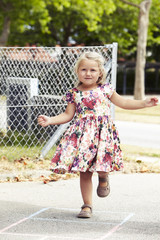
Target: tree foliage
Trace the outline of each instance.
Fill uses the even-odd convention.
[[[50,21],[48,21],[48,32],[42,33],[40,24],[38,21],[34,21],[33,24],[29,23],[26,30],[22,36],[22,40],[30,42],[31,40],[40,45],[45,45],[52,46],[57,43],[63,46],[67,45],[69,39],[72,39],[78,42],[78,43],[87,42],[87,38],[85,38],[87,34],[96,32],[104,14],[110,15],[116,8],[114,2],[111,0],[107,1],[101,0],[96,1],[96,0],[87,1],[77,0],[47,0],[46,3],[47,4],[46,9],[50,17]],[[16,31],[13,31],[13,34],[10,39],[10,43],[14,43],[14,34],[16,34]],[[32,39],[30,38],[32,34]]]
[[[0,28],[1,30],[0,45],[7,44],[10,33],[17,32],[19,35],[23,33],[26,29],[26,27],[31,26],[39,22],[40,25],[43,33],[48,31],[47,23],[50,21],[50,17],[46,8],[46,4],[44,0],[13,0],[15,1],[9,0],[1,0],[0,3],[0,11],[1,21]],[[18,45],[18,38],[16,35],[17,41],[13,42],[14,45],[17,42]],[[7,21],[8,23],[7,27],[6,28]],[[3,33],[4,35],[5,38],[3,38]],[[11,42],[12,44],[12,39]]]
[[[4,45],[18,45],[23,46],[27,44],[32,44],[52,46],[59,44],[65,47],[71,40],[78,44],[84,43],[84,45],[99,45],[114,42],[118,42],[119,48],[119,56],[122,56],[126,58],[135,58],[137,41],[138,15],[138,9],[123,3],[121,0],[43,0],[0,0],[0,33],[2,36],[5,17],[7,16],[10,21],[10,25],[7,39]],[[150,58],[159,58],[159,52],[156,50],[159,48],[160,38],[160,7],[159,0],[152,0],[152,4],[150,12],[150,18],[147,48],[150,53]],[[134,4],[140,4],[141,0],[128,0]]]

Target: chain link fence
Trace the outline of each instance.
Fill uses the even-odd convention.
[[[108,72],[106,80],[112,83],[115,88],[116,80],[117,54],[117,43],[113,43],[105,46],[81,47],[8,47],[0,48],[0,160],[2,156],[13,157],[25,156],[30,155],[40,156],[44,157],[49,151],[63,133],[67,126],[68,125],[54,126],[50,126],[43,128],[37,124],[37,118],[39,114],[43,114],[51,116],[56,115],[65,110],[66,105],[62,98],[66,91],[74,86],[76,80],[76,76],[73,69],[77,59],[84,51],[95,51],[101,53],[104,57],[106,61],[105,66]]]

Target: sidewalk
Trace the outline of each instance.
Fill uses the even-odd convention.
[[[144,240],[160,240],[160,230],[159,226],[160,218],[160,206],[159,202],[160,190],[160,174],[126,174],[112,173],[110,176],[111,194],[106,198],[102,199],[97,197],[96,193],[97,181],[97,175],[93,175],[93,217],[90,219],[79,219],[75,217],[79,213],[82,202],[79,186],[79,178],[70,179],[66,181],[62,180],[46,184],[40,182],[0,183],[0,240],[50,240],[54,239],[59,240],[74,240],[103,240],[107,239],[114,240]]]

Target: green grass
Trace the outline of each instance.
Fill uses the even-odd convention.
[[[144,147],[136,146],[126,145],[122,144],[121,147],[123,152],[126,157],[128,156],[132,156],[135,157],[140,156],[153,157],[160,158],[160,149],[156,149]]]
[[[155,107],[147,108],[136,110],[126,110],[116,107],[115,110],[115,119],[117,120],[141,122],[148,123],[160,124],[160,104],[156,106]]]
[[[22,158],[30,158],[34,160],[34,159],[38,159],[40,158],[40,154],[42,149],[42,147],[37,147],[37,146],[28,148],[30,147],[13,146],[8,146],[4,147],[0,147],[1,157],[0,155],[0,160],[8,160],[9,162],[13,162],[14,160],[18,160]],[[55,150],[56,147],[53,147],[48,153],[45,157],[45,159],[51,159]]]

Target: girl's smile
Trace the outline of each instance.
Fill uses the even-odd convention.
[[[88,88],[94,88],[98,85],[97,82],[101,74],[99,67],[97,62],[93,60],[82,60],[78,69],[78,76],[79,80],[82,84],[81,83],[81,87]]]

